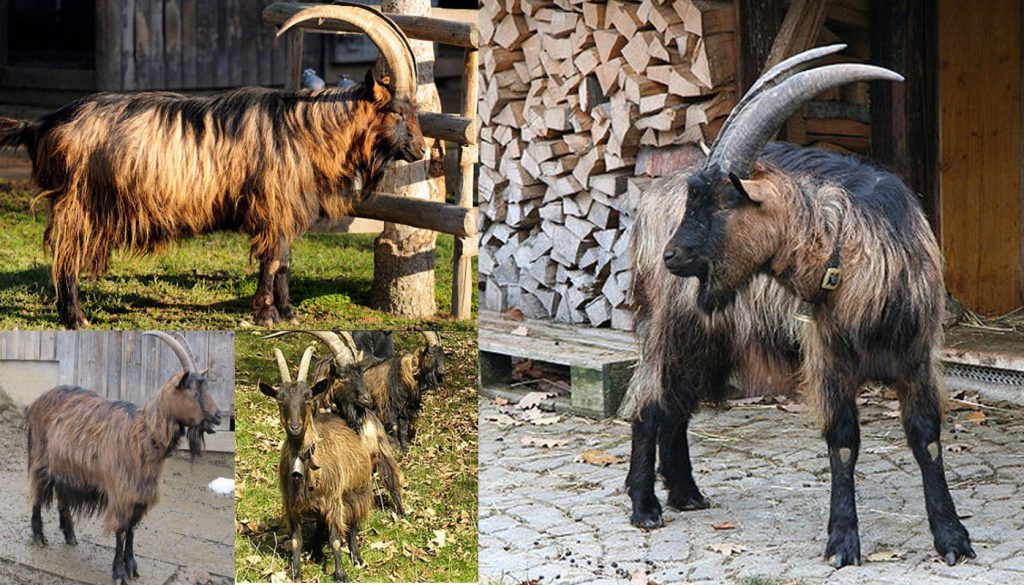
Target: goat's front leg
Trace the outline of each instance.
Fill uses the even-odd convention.
[[[290,570],[290,576],[293,581],[298,582],[301,578],[301,560],[303,540],[302,533],[301,519],[296,517],[289,523],[291,527],[291,540],[292,554]]]
[[[130,578],[138,578],[139,576],[137,563],[134,554],[133,544],[134,538],[134,525],[125,530],[124,559],[124,567],[126,575]]]
[[[652,529],[664,526],[661,506],[655,493],[655,482],[656,478],[655,465],[657,445],[658,422],[660,411],[657,405],[647,405],[631,425],[632,444],[629,470],[626,479],[626,488],[632,504],[631,524],[642,529]]]
[[[127,585],[128,575],[125,570],[124,560],[125,540],[125,531],[118,530],[115,535],[116,542],[115,549],[115,554],[112,567],[112,576],[114,585]]]
[[[358,547],[357,535],[358,533],[358,524],[354,522],[347,527],[347,533],[348,545],[351,559],[354,566],[362,566],[364,562],[359,552]]]
[[[909,381],[897,385],[903,424],[907,440],[921,471],[923,483],[926,510],[935,548],[949,565],[955,565],[962,557],[973,558],[977,555],[971,546],[969,534],[959,519],[945,478],[940,437],[942,412],[940,392],[936,377],[928,360],[927,359]]]
[[[839,374],[827,373],[824,378],[822,387],[819,391],[824,393],[820,400],[825,410],[825,425],[824,434],[828,447],[831,476],[831,497],[828,527],[829,539],[825,554],[827,561],[837,568],[849,565],[860,565],[861,561],[855,495],[854,471],[859,452],[860,438],[858,411],[855,400],[856,390],[849,381]]]
[[[79,275],[68,272],[63,272],[55,275],[54,283],[57,300],[57,311],[61,322],[67,329],[76,330],[88,327],[89,323],[83,315],[79,298]]]
[[[274,302],[274,287],[276,276],[281,264],[280,251],[276,250],[261,257],[257,288],[252,304],[255,323],[259,326],[273,326],[281,320]]]
[[[694,480],[687,435],[689,420],[692,416],[692,412],[683,412],[675,415],[663,410],[659,432],[660,472],[668,489],[668,504],[679,511],[686,511],[710,508],[710,503],[701,493]]]
[[[279,267],[274,278],[273,290],[274,304],[280,319],[294,325],[298,325],[298,320],[290,301],[289,284],[291,253],[291,243],[282,240],[281,245],[281,255]]]
[[[342,552],[341,531],[337,526],[332,524],[330,531],[330,544],[332,551],[335,564],[335,571],[334,576],[337,582],[347,582],[347,577],[342,562]]]
[[[315,524],[313,539],[311,543],[311,560],[316,564],[321,565],[325,559],[323,548],[328,537],[328,530],[326,521],[322,519],[318,519]]]

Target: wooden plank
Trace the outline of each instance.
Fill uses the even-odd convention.
[[[217,2],[212,4],[216,7],[216,28],[217,32],[215,50],[213,57],[214,71],[213,87],[222,88],[229,87],[231,80],[231,70],[232,64],[230,60],[231,42],[229,30],[230,16],[226,2]]]
[[[409,38],[468,48],[479,48],[479,31],[475,22],[468,22],[429,17],[386,13],[403,31]],[[312,4],[276,2],[270,5],[263,12],[264,21],[279,26],[292,16]],[[322,31],[361,32],[360,30],[345,23],[334,21],[315,22],[310,21],[301,25],[304,29]],[[434,9],[433,14],[455,15],[455,12],[444,12]]]
[[[740,95],[744,94],[761,73],[785,14],[785,3],[781,0],[740,0],[735,3],[737,30],[735,37],[737,53],[737,77]]]
[[[0,87],[11,88],[69,90],[89,92],[95,90],[95,71],[91,69],[76,69],[10,66],[0,66]]]
[[[121,28],[121,89],[127,91],[139,88],[136,76],[135,59],[135,0],[120,0],[118,4],[120,8],[119,20]]]
[[[154,70],[152,64],[151,45],[152,35],[150,18],[149,14],[153,8],[153,0],[134,0],[134,40],[133,55],[135,66],[135,89],[151,89]]]
[[[196,88],[207,88],[216,86],[216,67],[215,63],[218,41],[217,10],[214,5],[204,4],[203,9],[197,9],[196,18],[196,63],[197,75]]]
[[[471,315],[472,291],[475,283],[472,271],[472,257],[477,249],[476,237],[456,237],[453,258],[453,274],[451,312],[456,319],[468,319]],[[477,118],[479,61],[479,52],[475,49],[466,49],[463,73],[463,83],[461,115],[470,121]],[[460,172],[457,205],[467,209],[473,207],[473,195],[475,191],[474,170],[477,159],[476,136],[472,136],[469,144],[460,147]]]
[[[56,335],[56,356],[59,363],[58,368],[58,384],[73,385],[77,383],[75,375],[75,366],[77,362],[77,349],[76,332],[70,331],[59,331]]]
[[[472,117],[463,115],[457,116],[451,114],[428,112],[418,112],[418,119],[423,135],[429,137],[457,143],[461,145],[475,145],[477,129]]]
[[[56,332],[51,330],[52,331],[42,331],[40,335],[40,342],[39,359],[47,361],[57,361],[56,353],[57,349],[56,342]]]
[[[791,0],[788,8],[762,70],[766,70],[787,58],[810,48],[814,45],[824,20],[829,0]]]
[[[273,57],[274,47],[272,27],[262,21],[262,10],[265,0],[258,0],[257,5],[260,9],[257,17],[258,21],[258,25],[252,32],[257,47],[258,69],[258,84],[266,86],[272,84],[272,78],[274,55]]]
[[[159,89],[167,87],[166,70],[164,58],[164,13],[161,9],[164,0],[150,0],[149,10],[149,31],[150,35],[147,60],[151,68],[150,77],[150,88]]]
[[[402,224],[452,234],[458,236],[475,236],[477,232],[477,209],[443,203],[391,195],[377,194],[355,206],[353,215],[355,216]]]
[[[165,87],[169,89],[180,89],[184,86],[183,67],[183,18],[181,0],[164,0],[164,37],[163,56],[165,67]]]
[[[966,3],[943,0],[939,5],[939,97],[940,158],[939,169],[941,240],[946,260],[946,284],[951,293],[971,309],[984,314],[1004,313],[1020,306],[1024,300],[1021,288],[1021,109],[1021,0],[996,0],[986,4],[986,10],[979,12]]]
[[[243,85],[256,85],[260,83],[259,61],[263,56],[258,49],[262,38],[261,32],[264,25],[261,19],[262,0],[243,0],[242,15],[242,52],[243,56],[242,81]]]
[[[182,86],[189,89],[198,88],[197,52],[198,47],[197,22],[197,0],[181,0],[181,49],[182,71]]]
[[[98,0],[96,7],[95,83],[96,90],[113,91],[120,89],[122,84],[121,71],[121,37],[122,29],[120,21],[120,3],[116,0]],[[1,37],[0,44],[6,45]],[[0,64],[5,60],[0,59]]]
[[[228,47],[229,79],[230,86],[235,87],[243,85],[243,70],[245,66],[242,45],[242,0],[227,0],[227,25]]]
[[[285,34],[285,46],[286,60],[284,78],[284,87],[285,91],[297,91],[301,86],[301,78],[303,51],[303,37],[304,33],[300,30],[291,30]]]
[[[102,336],[104,352],[105,386],[105,391],[108,397],[113,400],[124,400],[121,394],[121,378],[123,374],[122,347],[122,339],[126,333],[118,331],[104,331]]]

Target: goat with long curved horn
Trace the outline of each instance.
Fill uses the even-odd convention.
[[[143,336],[152,336],[162,340],[171,348],[180,362],[185,372],[196,374],[199,373],[190,349],[186,349],[185,345],[170,334],[162,331],[147,331],[142,333]]]
[[[277,33],[278,38],[292,28],[310,20],[334,19],[349,24],[365,32],[380,51],[392,74],[391,84],[394,88],[396,97],[408,99],[415,99],[418,78],[415,57],[405,36],[397,25],[388,17],[369,7],[357,4],[339,2],[334,4],[313,6],[300,11],[288,19],[280,28]]]
[[[286,360],[282,352],[279,348],[275,347],[273,350],[279,370],[279,372],[282,382],[290,385],[292,382],[290,375],[290,370]]]
[[[823,91],[853,82],[874,80],[903,81],[903,76],[882,67],[858,64],[835,64],[796,73],[776,85],[755,84],[758,88],[758,93],[746,107],[730,119],[722,129],[723,138],[715,143],[704,168],[717,164],[724,171],[744,178],[748,175],[761,151],[786,120],[804,103]]]

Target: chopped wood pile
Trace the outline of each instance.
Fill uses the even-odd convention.
[[[629,283],[628,234],[636,204],[652,177],[667,174],[698,157],[697,141],[711,143],[737,99],[735,9],[731,1],[701,0],[553,0],[496,0],[481,7],[480,170],[481,249],[479,266],[483,308],[499,311],[517,307],[528,317],[626,329],[633,325],[627,298]],[[862,119],[866,109],[866,88],[837,92],[809,105],[786,129],[794,141],[866,152],[868,136]],[[822,39],[835,43],[837,34],[822,26]],[[866,0],[838,0],[845,7],[866,4]]]

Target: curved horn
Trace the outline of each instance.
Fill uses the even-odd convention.
[[[286,360],[283,354],[279,348],[275,347],[273,351],[275,355],[279,370],[279,372],[282,382],[289,384],[292,382]]]
[[[306,380],[310,364],[315,348],[312,344],[305,349],[305,350],[301,359],[298,372],[297,382],[305,382]]]
[[[357,359],[353,350],[353,346],[350,335],[346,341],[343,336],[349,335],[346,332],[340,335],[331,331],[304,331],[315,337],[328,346],[334,357],[335,362],[339,367],[343,367]]]
[[[843,43],[837,43],[807,50],[792,56],[782,61],[765,71],[750,87],[730,113],[722,127],[712,146],[712,152],[719,143],[724,141],[733,126],[732,124],[741,112],[748,107],[751,102],[765,90],[776,86],[789,78],[794,74],[804,70],[809,63],[822,57],[840,52],[846,49],[847,45]]]
[[[158,338],[165,342],[173,351],[179,360],[185,372],[198,373],[198,369],[190,351],[185,348],[182,343],[167,333],[162,331],[147,331],[142,333],[143,336],[153,336]]]
[[[277,33],[278,37],[293,27],[310,20],[333,19],[352,25],[365,33],[378,48],[391,73],[395,97],[415,99],[418,79],[416,61],[407,39],[400,29],[391,19],[374,9],[361,5],[344,2],[328,5],[318,5],[303,9],[292,16],[281,26]]]
[[[347,347],[354,361],[359,362],[363,360],[364,356],[362,351],[357,346],[350,332],[339,332],[338,334]]]
[[[890,70],[877,66],[857,64],[835,64],[797,73],[779,85],[764,90],[757,99],[735,117],[733,123],[736,127],[713,150],[706,163],[705,169],[717,163],[723,171],[746,177],[763,148],[790,115],[804,103],[825,90],[856,81],[878,80],[903,81],[902,76]]]
[[[428,347],[431,347],[436,345],[440,345],[440,341],[439,334],[434,331],[420,331],[420,333],[424,338]]]

